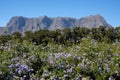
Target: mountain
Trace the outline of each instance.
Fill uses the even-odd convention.
[[[76,27],[80,27],[95,28],[99,28],[97,27],[102,26],[108,27],[110,26],[105,20],[102,16],[98,15],[91,15],[93,16],[89,16],[78,19],[74,18],[66,17],[52,17],[42,16],[38,18],[25,18],[27,17],[18,16],[11,18],[7,25],[8,31],[8,33],[12,33],[18,31],[22,33],[26,31],[35,31],[41,29],[50,29],[48,30],[62,29],[67,27],[71,28]]]
[[[77,25],[84,27],[91,28],[95,27],[93,28],[97,28],[101,26],[109,27],[112,26],[108,24],[102,16],[98,15],[93,15],[95,16],[89,16],[79,19],[79,24]]]
[[[4,28],[2,27],[0,27],[0,35],[4,32]]]
[[[8,31],[10,33],[12,33],[17,31],[22,32],[23,30],[23,26],[24,28],[27,23],[25,22],[29,19],[21,16],[17,16],[12,18],[11,18],[7,25]]]

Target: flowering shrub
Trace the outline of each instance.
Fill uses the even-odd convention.
[[[0,80],[120,80],[120,48],[120,43],[118,43],[106,44],[97,42],[88,38],[84,38],[79,44],[74,44],[69,47],[69,46],[62,45],[58,44],[50,43],[47,45],[46,46],[42,45],[37,45],[37,46],[26,41],[24,41],[21,43],[16,42],[5,46],[3,47],[9,47],[9,49],[3,48],[3,52],[0,55],[0,63],[1,61],[0,68]]]

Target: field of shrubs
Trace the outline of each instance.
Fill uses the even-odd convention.
[[[0,45],[0,80],[120,80],[120,43],[117,39],[113,41],[106,39],[106,35],[103,40],[103,35],[101,38],[101,42],[99,38],[96,38],[97,36],[93,38],[91,34],[92,33],[88,33],[84,36],[80,38],[74,38],[78,40],[73,40],[69,39],[65,40],[66,38],[58,43],[55,38],[53,41],[48,38],[46,40],[46,37],[41,40],[44,42],[39,43],[37,43],[41,41],[36,41],[42,39],[38,37],[38,35],[33,37],[31,32],[31,36],[22,37],[17,33],[13,34],[12,36],[8,35],[0,37],[1,42]],[[59,37],[57,41],[61,40]],[[106,42],[109,41],[111,42]]]

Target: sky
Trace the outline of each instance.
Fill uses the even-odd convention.
[[[56,17],[68,17],[79,18],[91,15],[94,15],[99,14],[104,17],[107,22],[113,26],[116,27],[120,26],[120,0],[0,0],[0,26],[5,27],[11,18],[15,16],[22,16],[30,18],[32,17],[36,18],[41,16]]]

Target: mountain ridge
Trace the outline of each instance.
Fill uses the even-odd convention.
[[[7,24],[8,32],[9,34],[13,33],[17,31],[23,33],[26,31],[36,31],[40,29],[50,29],[48,30],[62,29],[67,27],[70,28],[79,27],[94,28],[98,28],[100,26],[110,27],[111,25],[107,23],[107,22],[101,15],[97,14],[98,15],[92,15],[84,17],[78,19],[70,17],[55,17],[41,16],[37,18],[29,18],[21,16],[15,16],[11,18]]]

